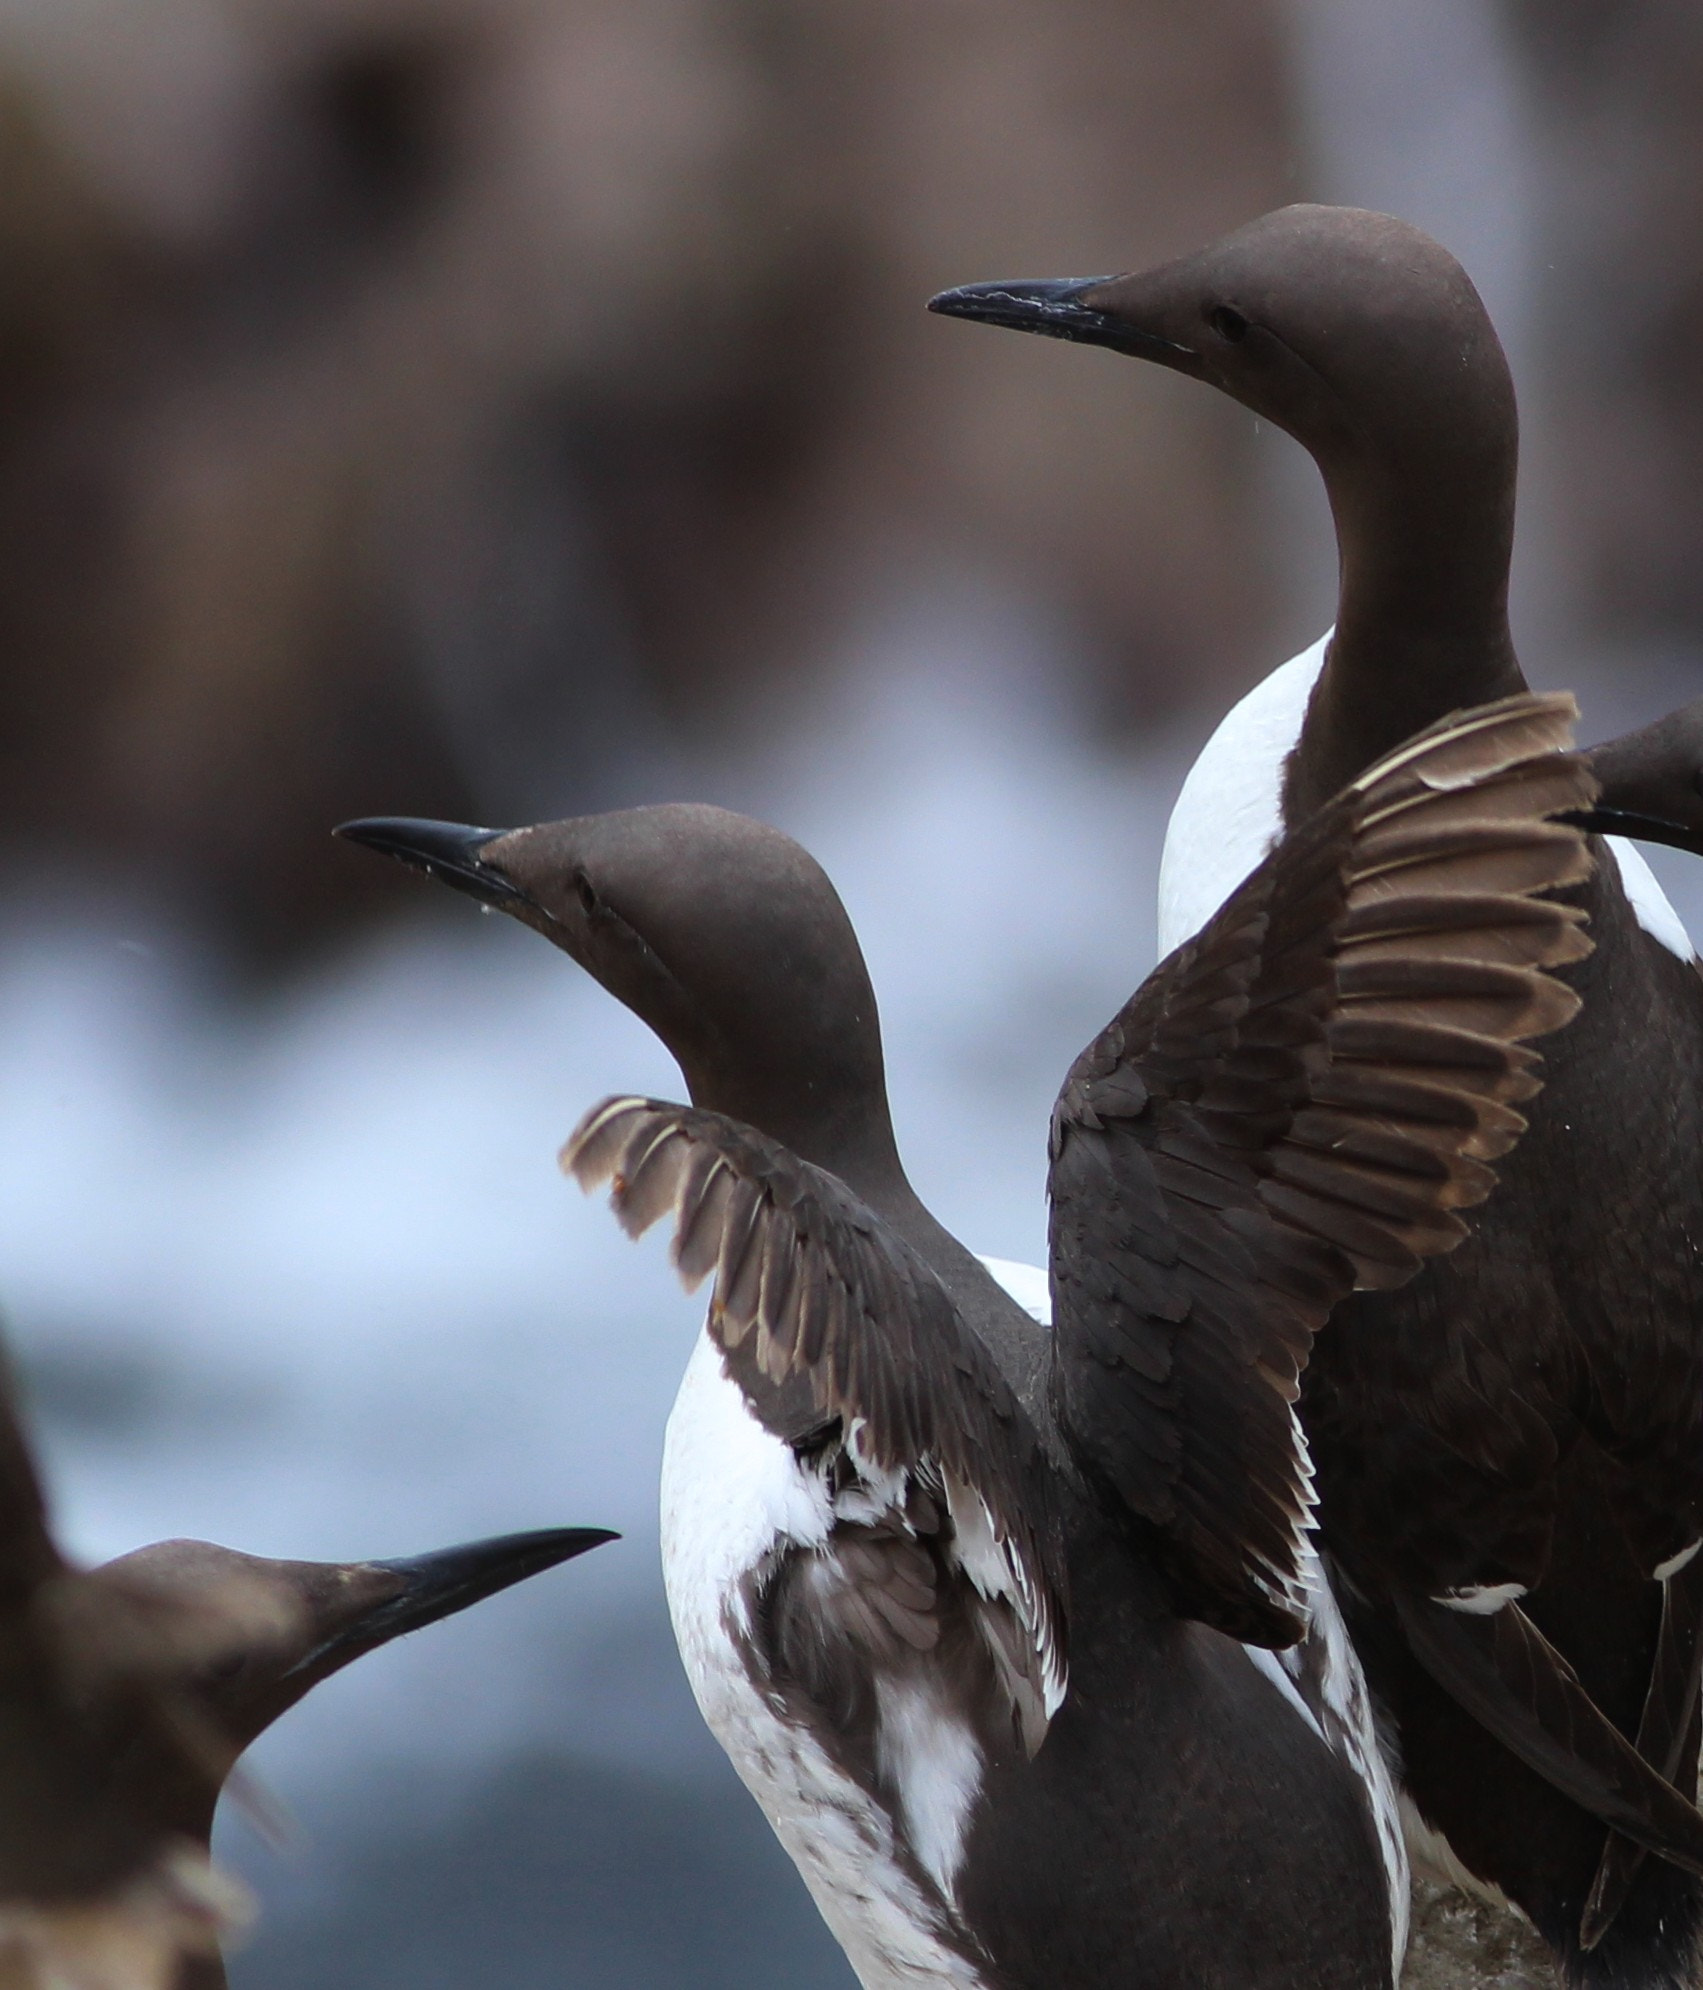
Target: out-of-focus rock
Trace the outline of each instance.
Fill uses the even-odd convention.
[[[1104,662],[1103,704],[1124,721],[1243,675],[1262,654],[1260,531],[1242,475],[1248,424],[1212,397],[1092,354],[1055,351],[924,317],[932,290],[972,275],[1110,269],[1180,249],[1285,196],[1282,68],[1265,0],[1063,0],[1043,11],[1000,0],[200,0],[71,0],[0,15],[0,256],[0,834],[14,849],[69,846],[159,877],[264,956],[325,931],[376,893],[369,868],[338,862],[323,833],[340,814],[388,807],[516,820],[604,799],[611,764],[659,723],[713,724],[737,686],[819,670],[875,601],[950,573],[1061,614]]]
[[[1703,297],[1703,12],[1687,0],[1511,0],[1546,141],[1542,167],[1546,277],[1537,311],[1547,363],[1557,508],[1570,540],[1565,568],[1577,577],[1574,608],[1595,637],[1670,651],[1694,648],[1703,632],[1703,371],[1695,317]]]
[[[1471,1899],[1445,1881],[1415,1875],[1412,1930],[1401,1981],[1404,1990],[1560,1990],[1560,1980],[1546,1951],[1527,1921],[1515,1911]]]

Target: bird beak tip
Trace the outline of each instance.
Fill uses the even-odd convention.
[[[481,851],[511,833],[505,830],[416,818],[371,817],[351,819],[336,826],[334,836],[389,857],[494,906],[508,907],[526,899],[526,894],[500,870],[483,859]]]
[[[1196,357],[1192,349],[1084,301],[1116,278],[1096,276],[1083,278],[996,281],[966,285],[937,293],[926,305],[930,312],[1073,342],[1096,345],[1187,370]]]
[[[482,1540],[413,1557],[381,1560],[364,1565],[398,1577],[401,1586],[340,1628],[291,1668],[291,1675],[326,1676],[362,1654],[455,1615],[530,1578],[621,1538],[613,1529],[574,1527],[542,1530]]]

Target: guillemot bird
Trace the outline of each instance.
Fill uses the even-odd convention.
[[[1689,1984],[1703,1918],[1703,1886],[1600,1828],[1610,1815],[1562,1699],[1579,1686],[1688,1797],[1696,1792],[1698,1668],[1703,1659],[1703,1212],[1703,989],[1685,932],[1635,849],[1617,841],[1577,898],[1588,909],[1597,951],[1570,974],[1585,1011],[1555,1048],[1532,1130],[1465,1248],[1404,1291],[1353,1299],[1309,1374],[1302,1409],[1319,1474],[1321,1530],[1371,1682],[1398,1726],[1407,1793],[1455,1860],[1524,1907],[1577,1983]],[[1196,765],[1173,817],[1160,884],[1162,945],[1192,933],[1280,833],[1408,730],[1524,684],[1506,619],[1517,444],[1515,398],[1501,346],[1469,278],[1440,246],[1396,219],[1352,210],[1297,206],[1265,217],[1199,253],[1150,272],[1114,278],[969,286],[934,299],[933,310],[1113,348],[1214,384],[1303,443],[1323,473],[1337,533],[1341,582],[1335,632],[1244,699]],[[1696,707],[1600,752],[1602,827],[1696,829]],[[1478,1671],[1487,1648],[1500,1686],[1490,1695]]]
[[[236,1592],[252,1597],[270,1620],[265,1629],[226,1643],[212,1658],[184,1667],[168,1682],[177,1707],[192,1722],[199,1744],[188,1776],[174,1752],[158,1748],[144,1729],[124,1738],[113,1776],[140,1812],[161,1829],[205,1849],[222,1784],[243,1751],[308,1692],[355,1660],[620,1537],[611,1530],[567,1526],[493,1537],[409,1557],[345,1563],[274,1560],[195,1540],[167,1541],[143,1548],[92,1571],[84,1580],[139,1601],[163,1622],[186,1621]],[[224,1990],[225,1974],[216,1956],[191,1957],[173,1990]]]
[[[0,1381],[0,1980],[13,1990],[224,1990],[217,1937],[245,1917],[242,1892],[213,1869],[207,1856],[217,1795],[243,1749],[313,1687],[357,1657],[615,1537],[599,1529],[558,1529],[483,1541],[410,1559],[343,1564],[267,1560],[199,1541],[160,1542],[88,1571],[71,1568],[54,1545],[29,1444]]]
[[[1310,1582],[1308,1461],[1291,1404],[1314,1331],[1351,1287],[1394,1284],[1458,1241],[1538,1082],[1524,1041],[1567,1020],[1575,998],[1544,970],[1588,949],[1579,913],[1546,895],[1586,871],[1583,835],[1544,817],[1589,801],[1589,774],[1562,748],[1571,701],[1525,697],[1436,729],[1353,784],[1271,856],[1199,938],[1170,959],[1075,1063],[1051,1133],[1051,1334],[924,1208],[902,1171],[889,1113],[875,1000],[852,927],[826,875],[784,834],[711,807],[655,807],[510,832],[380,818],[341,831],[524,921],[565,950],[656,1031],[682,1068],[692,1106],[616,1097],[586,1116],[563,1158],[585,1186],[607,1178],[629,1231],[669,1218],[683,1278],[715,1277],[710,1310],[669,1424],[662,1497],[665,1576],[680,1649],[705,1718],[768,1816],[867,1990],[935,1982],[973,1990],[1365,1988],[1395,1980],[1405,1934],[1406,1862],[1367,1702],[1328,1593]]]

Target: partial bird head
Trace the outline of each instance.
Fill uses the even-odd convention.
[[[881,1162],[892,1153],[877,1009],[862,951],[836,890],[815,860],[782,831],[706,804],[646,807],[506,831],[403,818],[370,818],[342,825],[338,835],[387,854],[523,921],[559,946],[652,1028],[677,1060],[696,1104],[759,1127],[803,1156],[845,1174],[866,1154]]]
[[[172,1540],[145,1547],[73,1579],[61,1642],[91,1653],[96,1670],[138,1674],[153,1684],[155,1707],[178,1705],[192,1725],[191,1748],[174,1726],[142,1721],[115,1754],[134,1803],[165,1826],[205,1839],[221,1780],[244,1748],[311,1689],[356,1658],[618,1537],[604,1529],[564,1528],[497,1537],[410,1558],[356,1563],[324,1563],[266,1559],[201,1541]]]
[[[1516,434],[1513,390],[1501,346],[1474,286],[1454,257],[1421,231],[1391,216],[1355,209],[1297,204],[1268,214],[1190,255],[1147,271],[1117,276],[972,284],[936,295],[929,310],[1068,340],[1107,346],[1208,382],[1291,434],[1314,454],[1328,474],[1372,442],[1378,455],[1432,450],[1439,436],[1494,452],[1512,450]]]

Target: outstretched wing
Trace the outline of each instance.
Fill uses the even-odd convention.
[[[913,1250],[840,1182],[750,1128],[709,1111],[621,1096],[592,1109],[563,1150],[563,1164],[588,1191],[608,1178],[617,1215],[632,1236],[672,1216],[674,1261],[689,1289],[713,1275],[707,1328],[756,1417],[805,1456],[834,1451],[845,1496],[838,1499],[836,1554],[810,1578],[866,1643],[891,1636],[920,1651],[938,1637],[936,1557],[978,1597],[977,1628],[1030,1753],[1064,1696],[1064,1564],[1047,1472],[1033,1427],[986,1350],[964,1324],[943,1284]]]
[[[1198,936],[1171,956],[1072,1068],[1054,1112],[1050,1185],[1055,1296],[1054,1387],[1073,1450],[1154,1541],[1185,1611],[1248,1641],[1284,1646],[1303,1633],[1308,1608],[1297,1548],[1311,1511],[1310,1466],[1293,1407],[1313,1336],[1350,1289],[1398,1285],[1467,1234],[1461,1212],[1490,1193],[1494,1163],[1524,1131],[1518,1104],[1538,1089],[1537,1058],[1523,1043],[1568,1021],[1578,997],[1547,971],[1590,951],[1580,912],[1545,895],[1586,877],[1590,862],[1579,831],[1549,818],[1593,800],[1592,777],[1568,747],[1576,707],[1566,696],[1522,696],[1445,720],[1386,758],[1279,845]]]

